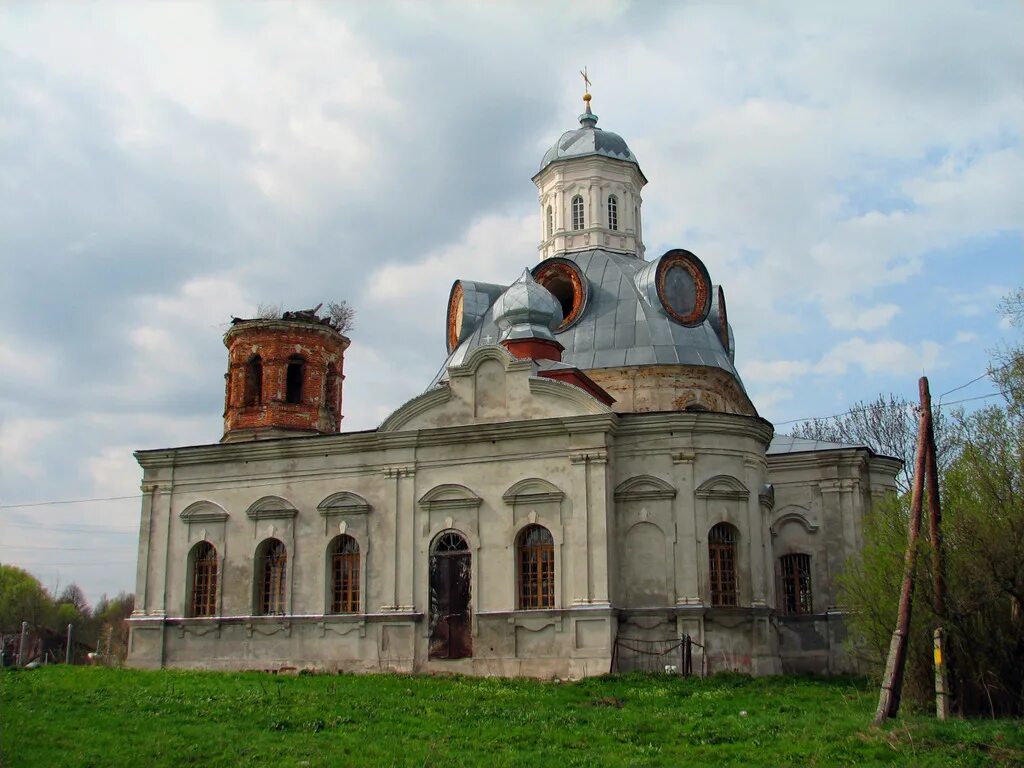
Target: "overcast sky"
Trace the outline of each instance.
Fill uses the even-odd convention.
[[[532,177],[543,153],[582,111],[580,69],[588,66],[600,125],[625,137],[650,181],[644,192],[644,233],[650,257],[677,246],[695,251],[727,293],[740,373],[761,415],[776,422],[834,413],[883,391],[915,397],[917,376],[928,374],[936,395],[983,374],[990,351],[1014,337],[995,309],[1000,297],[1024,282],[1024,7],[1019,3],[633,3],[491,4],[5,4],[0,10],[0,256],[6,277],[0,283],[0,561],[29,568],[50,588],[77,581],[91,598],[134,588],[139,500],[15,507],[33,502],[138,495],[140,475],[132,450],[214,442],[221,438],[226,324],[268,302],[295,309],[346,298],[359,312],[346,361],[345,429],[369,429],[426,386],[444,359],[445,302],[453,279],[510,282],[537,258],[539,211]],[[954,397],[988,395],[994,386],[984,378]]]

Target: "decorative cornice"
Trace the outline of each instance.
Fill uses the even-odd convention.
[[[627,479],[618,486],[614,493],[614,500],[619,501],[649,500],[658,499],[671,499],[676,497],[677,489],[661,478],[650,475],[642,475]]]
[[[608,451],[601,449],[592,451],[571,453],[569,457],[572,464],[583,464],[587,463],[596,464],[606,464],[608,460]]]
[[[347,515],[365,515],[371,511],[371,505],[362,497],[352,492],[345,491],[330,495],[317,506],[321,516],[328,517]]]
[[[203,500],[195,502],[184,509],[179,516],[182,521],[189,524],[197,523],[206,523],[223,522],[227,520],[230,515],[222,507],[212,502]]]
[[[284,499],[274,496],[266,496],[251,505],[247,511],[247,517],[252,520],[283,519],[294,519],[298,513],[297,509]]]
[[[431,391],[418,396],[402,405],[386,418],[378,428],[378,432],[395,432],[400,430],[403,426],[416,417],[434,408],[449,402],[452,398],[451,389],[446,383]]]
[[[419,499],[419,504],[429,510],[477,508],[482,504],[482,499],[467,487],[455,484],[443,484],[428,491]]]
[[[382,472],[386,478],[393,479],[404,477],[409,477],[414,475],[416,471],[415,465],[411,464],[406,464],[404,465],[395,465],[387,466],[382,469]]]
[[[728,475],[717,475],[703,482],[695,491],[695,496],[706,499],[711,498],[731,500],[747,500],[750,494],[749,490],[737,479]]]
[[[513,505],[518,503],[523,504],[531,504],[549,502],[560,502],[565,498],[565,493],[548,481],[538,478],[527,478],[516,483],[503,494],[503,500],[506,504]]]

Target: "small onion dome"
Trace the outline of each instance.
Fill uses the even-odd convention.
[[[504,341],[535,338],[554,341],[553,330],[559,327],[562,321],[562,309],[556,298],[545,288],[536,282],[529,269],[525,269],[521,277],[514,283],[497,299],[492,308],[493,318],[501,333],[500,340]]]

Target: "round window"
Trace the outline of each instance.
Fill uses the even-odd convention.
[[[695,255],[682,249],[675,249],[666,253],[659,261],[655,277],[655,283],[659,299],[668,314],[679,323],[691,327],[701,324],[710,312],[712,295],[710,278],[705,267]]]
[[[561,305],[563,320],[556,333],[565,330],[571,326],[581,317],[587,301],[588,293],[586,280],[578,266],[567,259],[554,258],[545,260],[533,270],[534,279],[551,293]]]

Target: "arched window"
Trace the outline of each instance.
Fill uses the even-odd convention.
[[[277,539],[268,539],[261,544],[257,551],[256,565],[257,603],[256,614],[261,615],[284,615],[286,606],[285,595],[287,555],[285,544]]]
[[[548,205],[546,211],[546,237],[549,238],[553,235],[553,209],[551,205]]]
[[[217,612],[217,552],[214,546],[208,542],[204,541],[197,544],[192,550],[191,575],[191,602],[189,616],[214,616]]]
[[[360,609],[359,589],[360,567],[360,552],[358,543],[352,536],[340,535],[333,540],[330,547],[331,613],[358,613]]]
[[[728,523],[719,523],[712,528],[708,536],[711,604],[717,606],[737,606],[736,559],[736,529]]]
[[[584,202],[582,196],[576,194],[571,201],[571,218],[573,230],[580,230],[584,229]]]
[[[608,226],[610,230],[617,231],[618,229],[618,205],[616,195],[610,195],[608,198]]]
[[[523,529],[518,538],[517,546],[518,584],[518,609],[527,609],[554,608],[555,583],[554,542],[551,533],[541,525],[530,525]]]
[[[782,611],[786,614],[807,614],[813,612],[813,607],[811,587],[810,555],[797,553],[783,556],[780,559],[782,582]]]
[[[303,399],[303,384],[305,369],[305,360],[300,356],[294,355],[289,358],[286,373],[286,402],[296,404],[301,403]]]
[[[254,355],[246,362],[244,373],[244,381],[243,406],[255,406],[261,404],[263,370],[262,369],[262,361],[259,355]]]

